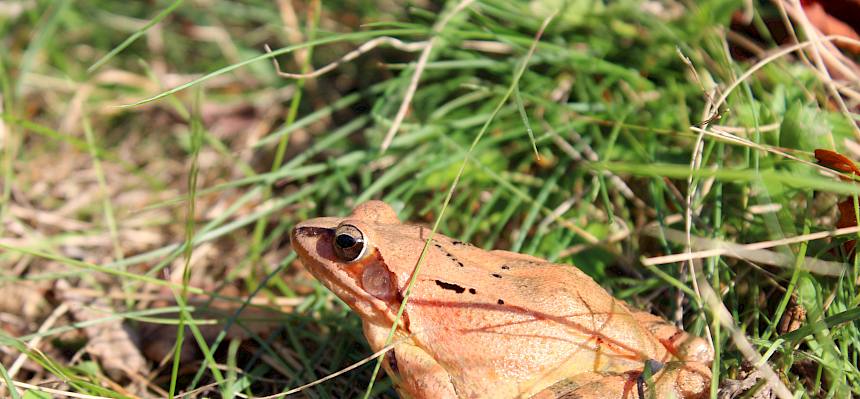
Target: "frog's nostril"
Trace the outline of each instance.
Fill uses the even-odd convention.
[[[311,237],[324,235],[333,231],[332,229],[319,227],[302,226],[298,226],[293,228],[292,237]]]

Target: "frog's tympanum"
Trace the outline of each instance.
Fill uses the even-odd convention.
[[[434,236],[393,339],[395,346],[382,363],[403,398],[535,398],[696,398],[708,396],[712,351],[705,341],[687,334],[658,317],[632,308],[609,294],[579,269],[504,250],[487,251],[441,235]],[[372,201],[359,205],[347,218],[325,217],[302,222],[291,231],[292,246],[311,273],[361,316],[366,337],[374,351],[382,349],[430,231],[424,227],[401,224],[392,208],[383,202]]]

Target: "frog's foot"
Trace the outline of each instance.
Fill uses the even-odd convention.
[[[711,376],[711,371],[706,365],[698,362],[688,362],[677,361],[666,363],[649,381],[647,375],[642,374],[645,387],[642,398],[669,398],[674,397],[688,399],[706,398],[708,396]]]
[[[535,395],[530,399],[637,399],[664,398],[697,399],[707,397],[710,378],[710,370],[702,364],[691,362],[671,362],[664,364],[658,363],[650,365],[653,374],[650,378],[640,371],[632,371],[621,373],[606,373],[597,372],[583,373],[558,382]],[[662,368],[655,370],[657,364],[661,364]]]
[[[705,364],[713,362],[713,350],[707,341],[699,337],[691,335],[671,324],[659,317],[647,312],[631,309],[632,314],[640,324],[650,331],[673,356],[680,360],[690,362],[697,362]]]
[[[645,366],[643,371],[637,379],[637,390],[639,399],[645,399],[645,393],[646,379],[649,378],[659,371],[664,368],[665,364],[656,360],[650,359],[645,362]]]

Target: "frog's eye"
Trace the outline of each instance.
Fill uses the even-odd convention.
[[[344,224],[336,228],[333,243],[333,248],[336,255],[343,261],[352,262],[361,259],[367,253],[367,244],[364,235],[359,229],[352,225]]]

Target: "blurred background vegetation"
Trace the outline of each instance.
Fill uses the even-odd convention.
[[[297,221],[321,215],[343,215],[362,200],[383,199],[394,206],[403,220],[431,225],[440,214],[448,189],[459,178],[439,232],[484,247],[519,251],[578,266],[618,297],[712,339],[719,356],[712,369],[722,397],[774,394],[758,377],[762,364],[773,370],[788,390],[803,398],[860,396],[857,265],[846,235],[820,238],[805,235],[857,224],[837,211],[837,203],[856,197],[860,189],[815,165],[812,150],[822,148],[858,156],[856,43],[808,42],[826,33],[851,37],[858,9],[839,10],[832,4],[857,2],[725,1],[560,0],[445,2],[380,0],[313,1],[265,0],[111,1],[23,0],[0,2],[0,89],[2,93],[0,227],[0,372],[4,386],[18,385],[12,396],[49,397],[68,392],[107,397],[252,396],[274,394],[321,378],[369,356],[358,318],[308,274],[290,251],[287,232]],[[729,243],[743,244],[800,237],[744,256],[714,256],[657,265],[653,257],[684,252],[689,234],[693,252]],[[301,398],[357,397],[363,394],[373,368],[365,366],[298,393]],[[381,397],[395,397],[385,377],[373,389]],[[553,18],[529,55],[542,21]],[[700,290],[717,293],[709,302]]]

